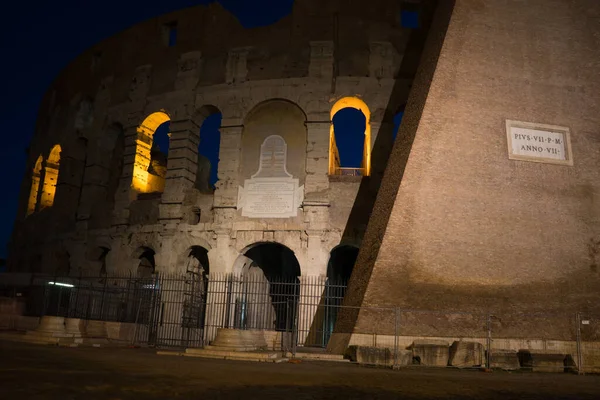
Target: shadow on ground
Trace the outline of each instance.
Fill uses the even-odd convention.
[[[386,369],[366,368],[344,363],[319,363],[283,364],[240,362],[167,356],[158,356],[150,349],[82,348],[62,348],[5,342],[0,342],[0,399],[115,399],[348,399],[400,399],[409,400],[434,399],[600,399],[600,377],[562,374],[504,373],[500,372],[488,373],[447,369],[407,369],[396,371]]]

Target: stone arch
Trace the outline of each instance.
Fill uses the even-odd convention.
[[[331,250],[327,270],[327,279],[341,285],[346,285],[352,273],[357,257],[358,257],[359,247],[355,245],[342,243]]]
[[[140,125],[136,129],[137,134],[135,147],[136,149],[131,186],[139,193],[162,193],[164,190],[166,174],[166,157],[155,145],[155,134],[158,128],[162,125],[170,121],[170,117],[165,111],[161,110],[148,115]]]
[[[257,242],[245,248],[236,260],[233,267],[234,275],[240,277],[239,285],[235,290],[235,327],[245,329],[267,329],[284,330],[293,324],[298,304],[299,288],[300,264],[293,251],[288,247],[276,242]]]
[[[306,174],[306,154],[307,142],[306,115],[303,109],[295,103],[285,99],[274,98],[257,104],[246,116],[244,120],[244,127],[242,132],[241,179],[248,179],[259,170],[260,147],[266,138],[273,135],[281,136],[287,144],[287,169],[292,176],[299,179],[299,183],[303,185]]]
[[[156,259],[155,261],[156,252],[151,247],[145,246],[140,246],[133,252],[133,256],[134,260],[139,260],[136,267],[135,272],[139,278],[147,278],[153,275],[156,271]]]
[[[331,250],[327,268],[327,279],[324,292],[324,300],[325,302],[323,324],[323,333],[324,343],[328,342],[334,328],[338,313],[343,302],[346,293],[348,282],[352,273],[359,251],[359,247],[352,244],[342,243]]]
[[[188,248],[187,252],[187,257],[190,262],[186,266],[186,272],[201,270],[201,274],[208,275],[210,272],[210,264],[209,260],[208,253],[210,249],[203,246],[195,245]]]
[[[26,215],[28,216],[35,212],[38,201],[42,170],[43,156],[39,155],[34,165],[32,172],[31,184],[30,193],[28,201],[27,213]]]
[[[339,175],[343,173],[343,168],[340,164],[340,158],[336,138],[334,124],[334,118],[337,113],[343,109],[347,108],[351,108],[361,111],[365,118],[365,125],[363,147],[363,154],[360,171],[361,176],[369,176],[371,172],[371,113],[369,108],[363,100],[357,97],[343,97],[336,102],[331,109],[330,114],[331,125],[330,130],[329,163],[329,175]]]
[[[260,267],[265,271],[265,275],[274,279],[281,278],[291,278],[301,276],[301,269],[299,261],[294,251],[287,246],[278,242],[272,241],[261,241],[246,246],[240,252],[240,257],[244,257],[256,263],[260,266],[261,261],[264,265]],[[280,275],[275,268],[274,261],[277,256],[282,256],[287,258],[290,264],[286,266],[284,265]],[[233,273],[237,275],[243,274],[249,267],[249,263],[240,263],[236,261],[233,268]],[[261,250],[265,252],[261,255]]]
[[[174,250],[178,255],[176,259],[177,267],[183,266],[182,272],[185,272],[185,266],[191,251],[195,248],[204,248],[207,253],[211,251],[212,247],[207,240],[197,237],[192,237],[187,235],[183,235],[175,242],[175,246]]]
[[[194,147],[197,159],[196,160],[197,167],[195,173],[195,178],[194,187],[203,193],[213,193],[218,177],[218,169],[220,146],[221,139],[220,134],[220,129],[222,117],[222,113],[219,108],[213,105],[204,105],[199,108],[194,116],[194,122],[198,127],[198,143]]]
[[[61,152],[62,150],[60,145],[56,144],[51,150],[45,164],[44,173],[43,185],[40,203],[40,209],[51,207],[54,203],[60,166]]]

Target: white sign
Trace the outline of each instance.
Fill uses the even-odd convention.
[[[303,187],[299,187],[298,183],[298,179],[290,178],[253,178],[245,181],[244,187],[240,187],[238,193],[238,209],[242,207],[242,215],[251,218],[289,218],[297,215],[297,210],[300,206],[302,202],[303,192]]]
[[[556,126],[513,121],[507,120],[507,132],[509,159],[538,162],[573,165],[570,142],[570,133],[568,128]]]
[[[297,211],[303,200],[304,187],[299,187],[299,181],[287,172],[286,164],[287,160],[287,145],[282,137],[277,135],[268,136],[261,146],[259,168],[257,172],[244,182],[244,188],[239,186],[237,208],[242,210],[242,216],[253,218],[287,218],[297,216]]]

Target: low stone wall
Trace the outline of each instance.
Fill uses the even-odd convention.
[[[34,330],[38,328],[39,322],[39,317],[31,317],[19,315],[12,315],[0,314],[0,330],[12,330],[21,331]]]
[[[111,322],[105,322],[106,333],[107,337],[110,341],[116,341],[128,343],[136,343],[145,342],[148,335],[148,327],[144,325],[137,325],[133,323]]]
[[[540,339],[521,339],[499,338],[492,340],[491,349],[493,355],[495,351],[504,353],[508,352],[516,354],[520,351],[529,351],[533,353],[554,354],[566,354],[571,356],[577,366],[578,361],[577,356],[577,341],[548,340]],[[411,348],[415,342],[424,341],[433,342],[437,341],[450,344],[462,341],[481,344],[485,350],[487,338],[432,337],[412,336],[400,336],[396,338],[392,335],[353,334],[350,340],[350,346],[358,346],[387,349],[393,351],[397,344],[397,349],[402,351]],[[582,342],[581,346],[582,360],[583,367],[580,372],[600,372],[600,342]]]
[[[0,315],[23,315],[25,308],[25,300],[22,298],[4,297],[0,297]]]

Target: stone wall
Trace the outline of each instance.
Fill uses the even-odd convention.
[[[24,179],[19,210],[10,249],[9,266],[12,271],[56,272],[59,258],[68,260],[70,273],[99,273],[103,265],[109,273],[135,271],[144,248],[154,250],[157,271],[183,271],[191,246],[200,246],[209,251],[210,272],[231,272],[238,255],[257,242],[278,242],[292,249],[300,263],[303,275],[325,275],[330,251],[340,243],[361,182],[355,181],[331,186],[328,174],[331,117],[330,112],[335,101],[352,95],[361,99],[369,108],[374,139],[382,122],[391,115],[388,111],[407,101],[410,72],[398,80],[405,47],[413,31],[400,26],[400,4],[381,0],[368,3],[340,1],[323,2],[304,0],[295,2],[292,14],[267,27],[244,30],[236,19],[217,4],[189,8],[143,22],[90,48],[66,67],[51,86],[41,104],[35,136],[30,147],[30,164]],[[304,187],[304,199],[295,218],[261,219],[242,217],[238,205],[238,188],[256,171],[260,145],[269,134],[282,135],[288,144],[288,170]],[[149,115],[161,111],[170,119],[171,140],[164,192],[140,195],[134,188],[137,147],[149,145],[139,128]],[[200,126],[208,115],[222,113],[218,178],[214,194],[201,193],[195,187]],[[33,169],[40,155],[46,160],[51,148],[58,143],[62,148],[54,205],[26,216]],[[177,44],[169,47],[164,40],[165,29],[175,23],[177,28]],[[390,94],[399,80],[404,87],[403,96],[390,105]],[[358,245],[363,234],[357,233],[351,243]]]
[[[457,0],[454,7],[441,7],[429,41],[425,60],[406,108],[406,115],[392,154],[350,285],[346,304],[391,306],[399,308],[505,314],[513,317],[500,323],[509,337],[573,338],[573,319],[577,311],[599,315],[600,277],[597,265],[598,219],[600,211],[598,173],[600,164],[598,134],[600,107],[597,70],[600,53],[599,28],[590,22],[600,15],[600,5],[593,0],[563,1],[491,1]],[[573,166],[508,159],[506,120],[558,125],[570,128]],[[381,320],[372,312],[342,316],[339,332],[389,331],[394,326]],[[412,321],[414,331],[434,336],[422,318]],[[541,312],[542,323],[518,314]],[[444,332],[453,322],[438,321],[437,332]],[[401,322],[408,330],[411,321]]]

